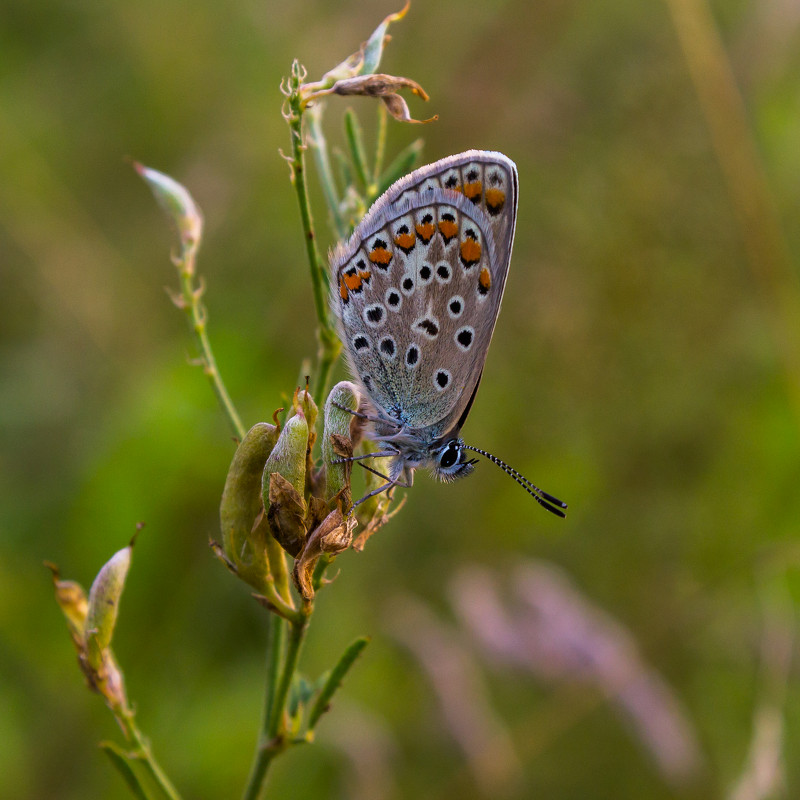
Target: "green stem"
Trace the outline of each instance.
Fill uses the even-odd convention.
[[[286,633],[286,622],[279,617],[270,615],[269,641],[267,654],[266,685],[261,730],[251,771],[242,800],[256,800],[261,794],[269,767],[273,758],[286,748],[275,741],[270,726],[281,664],[284,657]]]
[[[227,417],[234,434],[240,441],[244,438],[246,431],[224,384],[217,366],[206,329],[207,313],[201,299],[203,287],[194,285],[195,268],[193,255],[189,255],[177,264],[179,270],[181,286],[181,306],[187,315],[201,354],[201,362],[205,373],[208,377],[220,404]]]
[[[301,619],[289,626],[288,642],[286,639],[286,624],[281,619],[273,618],[267,666],[267,683],[262,724],[256,755],[248,782],[242,800],[257,800],[261,795],[269,766],[274,758],[279,755],[294,743],[287,735],[284,725],[285,708],[294,676],[296,672],[302,645],[308,626],[311,607],[304,611]]]
[[[305,148],[302,133],[302,119],[304,111],[299,93],[299,79],[293,74],[294,90],[289,98],[290,114],[286,117],[290,128],[291,148],[291,156],[290,160],[292,181],[297,196],[311,278],[315,309],[319,325],[319,337],[318,370],[314,378],[313,393],[317,398],[326,396],[332,368],[341,351],[341,344],[338,338],[328,305],[329,281],[326,267],[318,254],[307,186],[304,159]]]
[[[147,763],[154,777],[166,796],[174,800],[181,800],[180,795],[167,776],[153,755],[149,743],[139,730],[134,718],[132,710],[119,708],[114,710],[115,715],[126,737],[136,745],[136,755]]]
[[[304,159],[304,146],[302,140],[302,111],[298,108],[289,120],[292,154],[291,164],[292,170],[292,181],[297,196],[303,230],[307,259],[309,264],[316,315],[321,327],[326,328],[330,327],[330,314],[327,303],[328,278],[316,248],[316,239],[307,188]]]
[[[282,673],[272,703],[269,724],[269,731],[271,740],[275,740],[284,735],[283,725],[285,708],[294,675],[297,668],[300,652],[308,626],[311,607],[304,610],[302,619],[296,623],[290,624],[287,646]]]

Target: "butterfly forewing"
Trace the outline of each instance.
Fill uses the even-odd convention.
[[[500,154],[469,150],[416,171],[392,186],[373,206],[347,244],[333,254],[334,306],[353,373],[376,408],[409,428],[420,430],[423,441],[432,442],[455,429],[480,377],[503,294],[513,240],[517,195],[516,171],[512,162]]]

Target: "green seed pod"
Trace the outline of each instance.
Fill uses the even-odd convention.
[[[261,486],[265,465],[278,439],[278,430],[275,425],[261,422],[250,429],[238,447],[230,466],[220,504],[220,521],[224,554],[245,580],[266,576],[268,572],[267,554],[262,542],[253,541],[254,524],[262,508]]]
[[[309,438],[309,429],[304,414],[300,410],[285,425],[266,463],[262,478],[262,496],[271,533],[283,548],[294,557],[302,548],[306,534],[304,520],[306,513],[306,504],[304,499],[306,472],[306,457]]]
[[[110,644],[116,621],[119,602],[131,561],[132,544],[115,553],[112,557],[100,570],[90,589],[86,622],[86,657],[88,666],[93,670],[100,670],[103,660],[103,656]]]
[[[347,445],[342,439],[351,440],[351,424],[356,418],[351,414],[336,407],[334,403],[356,411],[358,406],[358,389],[352,382],[342,381],[334,386],[326,401],[324,412],[324,426],[322,446],[323,461],[326,473],[326,483],[325,496],[329,504],[349,483],[351,464],[333,464],[332,461],[343,456],[342,447]]]
[[[263,471],[262,490],[265,509],[269,507],[269,474],[276,472],[281,474],[295,489],[303,497],[305,488],[306,454],[309,432],[308,424],[302,412],[289,419],[281,432],[275,445],[270,454]]]

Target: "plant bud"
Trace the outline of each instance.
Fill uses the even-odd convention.
[[[178,231],[183,249],[185,254],[194,254],[199,246],[202,235],[203,222],[202,213],[188,191],[179,183],[167,175],[138,163],[134,162],[133,166],[148,185],[158,203],[175,225]]]
[[[111,559],[101,568],[90,589],[85,631],[86,655],[87,665],[96,672],[101,668],[104,653],[110,645],[117,617],[119,602],[131,561],[132,545],[129,545],[113,555]]]
[[[318,415],[318,408],[310,392],[306,389],[298,389],[295,393],[293,404],[296,413],[301,413],[305,418],[310,431],[314,429]]]
[[[309,429],[305,416],[300,412],[289,419],[281,431],[277,441],[268,458],[264,470],[264,478],[262,484],[262,489],[265,507],[268,507],[268,481],[269,475],[275,472],[280,473],[295,489],[303,497],[305,484],[306,453]]]
[[[296,415],[290,418],[281,432],[264,468],[262,479],[262,496],[270,529],[274,537],[286,551],[295,556],[301,550],[306,534],[306,529],[303,523],[306,513],[306,506],[304,498],[306,470],[306,458],[309,435],[308,423],[300,410]]]

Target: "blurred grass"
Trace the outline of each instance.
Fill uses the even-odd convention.
[[[321,729],[320,744],[291,753],[273,774],[273,797],[357,797],[355,773],[336,734],[369,718],[389,740],[390,780],[397,797],[481,797],[448,737],[418,666],[388,635],[382,611],[399,592],[414,592],[441,610],[447,576],[459,564],[476,561],[498,568],[535,556],[565,567],[585,593],[631,629],[648,661],[672,684],[698,730],[706,763],[700,779],[682,790],[669,788],[602,699],[580,695],[557,736],[541,732],[562,691],[501,671],[489,672],[491,692],[526,764],[521,797],[722,797],[744,767],[759,690],[760,574],[786,571],[796,600],[800,440],[784,341],[774,336],[775,298],[762,291],[729,188],[739,175],[722,166],[667,6],[660,3],[417,2],[393,32],[383,67],[419,80],[433,100],[410,110],[441,119],[424,129],[426,162],[472,147],[501,149],[518,163],[521,179],[518,231],[509,288],[466,437],[506,459],[571,506],[566,525],[542,513],[513,483],[486,464],[468,481],[446,488],[419,477],[405,510],[359,554],[340,557],[341,574],[320,601],[303,662],[313,676],[361,632],[375,637]],[[213,560],[207,547],[232,446],[203,375],[186,364],[192,348],[183,322],[160,287],[174,282],[168,228],[124,156],[167,171],[187,185],[205,212],[207,232],[198,267],[207,280],[210,332],[221,370],[246,424],[269,417],[293,386],[301,359],[314,353],[313,312],[295,204],[277,148],[287,146],[277,85],[296,55],[315,77],[350,53],[395,5],[360,2],[65,4],[7,1],[0,27],[0,276],[0,610],[0,797],[124,797],[124,788],[93,743],[118,735],[102,705],[84,690],[41,562],[48,557],[84,584],[144,520],[115,643],[142,724],[166,769],[188,797],[231,797],[244,781],[258,724],[264,644],[263,613]],[[800,194],[800,14],[791,4],[740,0],[711,7],[735,79],[795,282]],[[800,786],[800,695],[794,674],[786,698],[787,797]],[[342,103],[330,102],[325,115],[328,139],[341,141]],[[421,131],[392,125],[389,156]],[[796,346],[798,320],[789,315],[783,329]],[[354,101],[368,130],[374,109]]]

